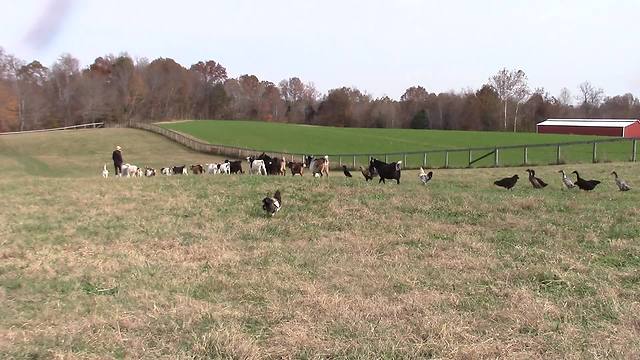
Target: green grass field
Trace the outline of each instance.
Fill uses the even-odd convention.
[[[353,128],[342,128],[244,121],[185,121],[172,123],[161,123],[160,126],[193,136],[213,144],[297,154],[364,154],[355,158],[356,165],[368,163],[368,155],[380,156],[386,153],[393,153],[490,147],[529,144],[551,144],[598,139],[598,137],[588,136],[524,133],[395,129]],[[630,142],[601,144],[598,149],[598,161],[605,162],[630,160],[632,148]],[[592,161],[592,145],[587,144],[562,147],[561,162],[568,163],[584,163]],[[556,162],[556,147],[551,146],[540,148],[528,148],[528,164],[550,164]],[[500,164],[510,166],[523,165],[523,149],[503,150],[499,157]],[[388,161],[405,160],[405,167],[416,168],[423,165],[424,159],[423,153],[406,156],[398,155],[388,156]],[[449,153],[449,167],[468,167],[469,155],[467,151]],[[445,166],[445,153],[428,154],[427,167],[438,168]],[[353,166],[353,157],[349,156],[340,157],[332,156],[332,162],[336,164],[340,162]],[[475,167],[494,166],[494,156],[489,156],[474,164]],[[477,151],[471,155],[474,160],[487,152]]]
[[[116,143],[124,147],[127,161],[157,166],[180,162],[209,162],[209,157],[188,151],[148,132],[124,129],[100,129],[0,137],[0,187],[3,197],[0,220],[0,354],[6,359],[79,358],[261,359],[266,358],[414,359],[435,358],[471,359],[482,358],[640,358],[640,225],[640,196],[637,188],[624,194],[616,190],[609,172],[615,169],[634,186],[640,184],[640,164],[630,163],[588,164],[564,167],[604,181],[593,193],[561,190],[557,166],[537,167],[537,174],[551,185],[536,191],[526,181],[524,168],[437,170],[427,188],[418,183],[415,171],[403,171],[401,185],[368,183],[358,176],[348,179],[333,171],[329,178],[236,176],[182,176],[147,178],[100,178],[100,170]],[[273,219],[263,216],[259,200],[276,189],[283,191],[283,208]],[[512,192],[494,187],[493,180],[517,173],[523,178]]]

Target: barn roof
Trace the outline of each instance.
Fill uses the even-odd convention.
[[[633,124],[640,121],[635,119],[548,119],[544,121],[537,124],[538,125],[568,126],[591,127],[608,127],[623,128]]]

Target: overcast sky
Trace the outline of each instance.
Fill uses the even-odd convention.
[[[297,76],[306,82],[312,81],[320,91],[342,86],[355,86],[376,96],[386,95],[398,99],[409,86],[420,85],[432,92],[478,88],[502,67],[525,70],[532,88],[544,86],[553,96],[566,86],[575,96],[578,84],[586,80],[603,89],[607,95],[630,93],[640,95],[640,54],[638,17],[640,13],[640,0],[596,1],[518,1],[337,0],[256,0],[200,1],[120,0],[98,1],[62,0],[0,0],[3,10],[0,44],[8,52],[28,61],[37,59],[49,67],[61,53],[72,53],[85,67],[99,56],[127,52],[133,57],[170,57],[186,67],[200,60],[214,59],[224,65],[232,78],[247,73],[277,83],[282,79]]]

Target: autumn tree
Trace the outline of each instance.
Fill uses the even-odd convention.
[[[56,118],[60,119],[59,122],[64,125],[70,125],[75,123],[76,114],[74,110],[77,108],[77,104],[79,100],[78,95],[79,95],[78,88],[81,74],[79,61],[69,54],[63,54],[57,60],[51,68],[51,73],[50,80],[56,100],[54,104]]]
[[[19,103],[18,94],[17,71],[23,64],[11,54],[7,54],[4,49],[0,46],[0,131],[4,132],[9,131],[18,130],[19,126]]]
[[[45,67],[38,61],[32,61],[31,63],[22,66],[18,69],[17,74],[18,93],[19,101],[18,106],[20,131],[25,130],[43,127],[45,119],[50,108],[51,102],[47,100],[46,87],[45,88],[49,73],[49,69]]]
[[[193,102],[194,108],[194,117],[208,119],[213,118],[221,113],[229,100],[224,88],[223,84],[228,78],[227,72],[225,67],[213,60],[201,61],[190,66],[189,72],[195,74],[197,81],[197,91],[195,91],[195,98]]]
[[[320,103],[318,110],[318,115],[321,125],[327,125],[343,127],[348,126],[352,123],[353,119],[352,117],[353,113],[352,104],[350,93],[352,90],[346,87],[329,90],[327,97]]]
[[[487,131],[500,129],[499,128],[500,98],[495,89],[489,85],[483,85],[482,88],[475,92],[475,96],[478,100],[479,112],[479,129]]]

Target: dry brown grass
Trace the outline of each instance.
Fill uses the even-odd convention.
[[[98,173],[83,177],[50,178],[23,174],[0,176],[5,202],[0,214],[0,352],[8,358],[454,358],[634,358],[639,356],[640,227],[637,191],[619,194],[607,180],[593,193],[561,191],[555,167],[535,169],[551,186],[539,192],[523,181],[511,192],[493,187],[492,180],[524,170],[520,168],[436,171],[433,183],[423,188],[412,171],[404,173],[402,185],[381,185],[333,176],[329,179],[236,176],[101,180]],[[597,164],[577,167],[591,177],[607,179],[613,165],[633,184],[640,184],[639,165]],[[262,216],[259,201],[278,187],[283,191],[284,207],[273,219]],[[0,167],[14,161],[0,158]]]

